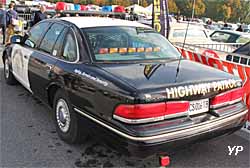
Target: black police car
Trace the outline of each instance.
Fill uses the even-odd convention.
[[[3,52],[4,74],[7,84],[14,84],[18,81],[33,94],[49,104],[53,109],[56,127],[60,138],[69,143],[77,142],[90,133],[100,137],[100,141],[105,141],[127,153],[137,156],[144,157],[161,152],[170,151],[176,147],[222,135],[231,133],[241,128],[246,121],[247,109],[242,100],[243,91],[240,79],[232,75],[188,60],[180,59],[181,55],[166,39],[149,27],[135,22],[108,18],[88,17],[67,17],[63,18],[47,20],[40,22],[32,28],[24,37],[16,36],[12,37],[12,44],[8,45]]]

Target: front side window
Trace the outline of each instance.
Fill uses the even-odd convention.
[[[180,57],[180,53],[169,43],[167,39],[158,33],[157,33],[151,29],[146,28],[126,27],[120,27],[108,27],[90,28],[82,29],[83,33],[85,33],[87,37],[91,47],[94,54],[94,60],[99,61],[125,61],[146,60],[169,59],[176,59]]]
[[[30,47],[35,48],[37,46],[40,39],[47,29],[49,25],[49,23],[47,22],[44,22],[40,23],[31,28],[30,32],[29,33],[28,37],[25,41],[24,44]]]
[[[51,52],[56,41],[59,36],[63,30],[64,28],[64,26],[60,24],[54,23],[45,35],[41,43],[40,48],[40,49],[44,51],[44,52],[51,53]]]

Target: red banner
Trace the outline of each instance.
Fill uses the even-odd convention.
[[[235,75],[240,77],[242,79],[244,86],[245,95],[244,96],[244,101],[245,101],[247,105],[249,110],[248,121],[250,121],[250,67],[248,66],[241,65],[231,62],[222,60],[218,58],[212,57],[207,56],[209,55],[197,54],[191,51],[186,50],[179,48],[177,48],[182,54],[183,57],[190,60],[194,61],[213,67],[221,70]]]

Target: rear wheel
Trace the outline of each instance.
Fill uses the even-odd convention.
[[[84,135],[84,132],[80,125],[80,120],[77,115],[73,109],[67,96],[61,89],[56,92],[53,105],[54,113],[54,118],[56,126],[56,129],[58,134],[61,139],[68,143],[80,143],[84,140],[87,135]]]
[[[4,59],[4,77],[7,84],[12,85],[16,84],[17,82],[13,74],[10,70],[10,64],[9,59],[10,58],[6,57]]]

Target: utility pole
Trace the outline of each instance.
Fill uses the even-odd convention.
[[[191,20],[193,21],[195,10],[195,2],[197,1],[193,0],[193,4],[192,15]]]

